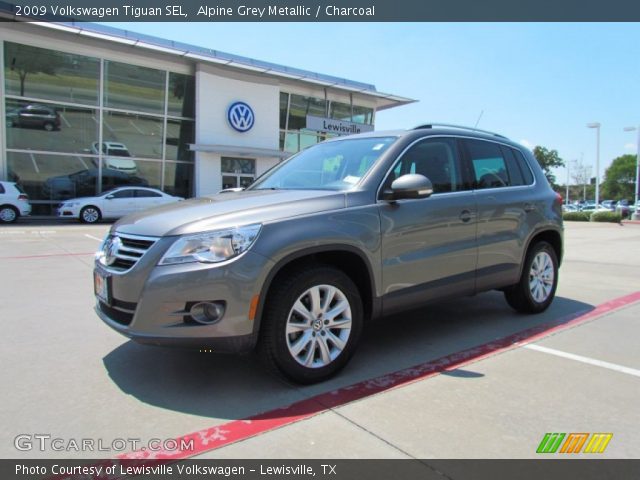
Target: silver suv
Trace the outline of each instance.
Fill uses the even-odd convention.
[[[269,366],[296,382],[309,383],[325,380],[346,365],[355,350],[363,328],[370,319],[424,305],[438,299],[471,295],[496,288],[504,292],[507,302],[519,312],[537,313],[546,309],[554,298],[563,248],[562,199],[553,192],[530,151],[497,134],[469,129],[425,125],[409,131],[375,132],[327,141],[302,151],[269,171],[244,191],[208,196],[127,216],[113,226],[96,257],[94,275],[97,314],[113,329],[141,343],[209,348],[219,352],[245,352],[257,348]]]

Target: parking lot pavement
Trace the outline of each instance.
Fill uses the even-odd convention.
[[[603,458],[634,458],[640,445],[638,399],[640,356],[636,340],[640,331],[639,225],[566,224],[566,255],[556,299],[548,311],[536,316],[521,316],[509,309],[498,291],[442,303],[402,316],[388,317],[367,326],[358,354],[340,376],[324,384],[307,387],[293,386],[268,375],[253,355],[239,357],[141,346],[126,340],[102,324],[93,312],[91,258],[110,225],[93,226],[21,223],[0,229],[1,291],[0,315],[6,328],[0,340],[4,407],[0,412],[0,458],[107,457],[130,451],[17,451],[13,443],[19,434],[44,434],[65,440],[91,438],[111,446],[113,439],[168,439],[194,432],[198,440],[197,452],[203,458],[533,458],[545,432],[612,432],[613,436]]]

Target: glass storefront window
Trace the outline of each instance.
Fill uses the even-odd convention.
[[[166,72],[150,68],[110,61],[105,61],[104,66],[105,70],[104,101],[104,107],[160,114],[164,114]]]
[[[221,157],[221,171],[224,173],[247,174],[255,174],[255,160],[253,159],[238,158],[226,157]]]
[[[176,162],[165,162],[164,171],[164,181],[163,190],[170,195],[179,196],[184,198],[188,198],[192,196],[192,190],[194,170],[193,164]]]
[[[78,107],[67,106],[45,103],[34,103],[7,99],[5,104],[6,114],[6,129],[7,147],[11,149],[22,149],[59,152],[88,153],[92,143],[98,140],[97,115],[96,110]]]
[[[353,117],[352,121],[356,123],[364,124],[369,125],[373,124],[373,110],[372,108],[353,105]]]
[[[330,105],[330,118],[340,120],[347,121],[351,121],[352,116],[351,113],[351,105],[344,103],[340,102],[332,101]]]
[[[188,120],[175,120],[169,119],[167,122],[166,145],[166,159],[170,160],[193,161],[194,157],[194,152],[190,151],[188,145],[190,143],[195,143],[195,122]]]
[[[299,130],[306,127],[306,115],[312,115],[322,117],[326,116],[326,102],[322,99],[317,98],[291,94],[288,130]]]
[[[281,129],[286,129],[287,110],[288,108],[289,94],[281,92],[280,95],[280,104],[279,127]]]
[[[7,95],[36,98],[40,99],[92,105],[98,105],[100,61],[96,58],[72,54],[8,42],[5,42],[4,56],[5,60],[5,87]]]
[[[168,108],[167,112],[169,116],[174,116],[191,118],[195,118],[195,76],[180,74],[169,72],[169,79],[168,102]]]
[[[105,111],[103,119],[103,141],[108,142],[116,142],[124,144],[132,157],[153,158],[162,159],[163,120],[159,118],[145,116],[131,113]]]
[[[134,160],[135,170],[123,170],[115,168],[103,168],[102,173],[102,192],[110,189],[125,185],[138,185],[147,186],[155,188],[160,188],[162,183],[162,162],[156,161]]]

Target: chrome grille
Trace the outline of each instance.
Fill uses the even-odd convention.
[[[151,237],[145,237],[118,233],[107,238],[104,244],[100,261],[108,270],[119,272],[124,272],[134,267],[137,262],[141,259],[146,252],[158,239]]]

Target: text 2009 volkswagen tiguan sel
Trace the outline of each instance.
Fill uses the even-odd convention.
[[[304,384],[324,380],[346,365],[355,350],[368,319],[420,306],[433,300],[470,295],[493,289],[503,290],[507,301],[516,311],[536,313],[545,310],[554,299],[563,247],[561,198],[553,192],[531,152],[499,135],[467,129],[425,125],[409,131],[375,132],[326,141],[303,151],[267,172],[246,190],[199,198],[125,217],[113,226],[96,257],[94,278],[98,314],[110,327],[137,341],[150,344],[207,347],[219,352],[245,352],[257,347],[266,361],[287,377]]]

